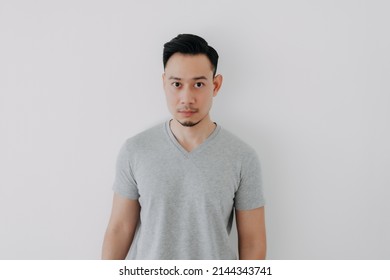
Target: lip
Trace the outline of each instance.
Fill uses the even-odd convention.
[[[179,111],[179,113],[187,117],[190,116],[191,116],[197,112],[191,111]]]

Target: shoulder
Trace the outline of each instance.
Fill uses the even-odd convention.
[[[236,155],[240,157],[244,157],[257,154],[254,148],[241,138],[235,134],[224,128],[221,128],[220,132],[219,143],[223,148],[226,152],[229,151]]]
[[[151,146],[153,146],[164,140],[164,129],[165,123],[160,123],[133,136],[126,139],[124,143],[122,148],[128,151],[147,149]]]

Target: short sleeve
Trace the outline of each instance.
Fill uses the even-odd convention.
[[[116,166],[115,178],[112,190],[117,193],[130,199],[135,200],[139,198],[139,194],[136,181],[133,174],[131,166],[130,156],[131,156],[128,145],[128,140],[122,146],[117,157]]]
[[[261,172],[260,162],[257,155],[255,151],[247,154],[243,159],[242,166],[241,164],[240,184],[235,194],[234,202],[236,210],[249,210],[264,206],[265,202],[263,191]]]

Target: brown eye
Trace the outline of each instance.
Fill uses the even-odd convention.
[[[195,88],[200,88],[204,86],[204,83],[200,82],[198,82],[195,84]]]
[[[180,83],[178,82],[174,82],[173,81],[172,86],[176,88],[180,87]]]

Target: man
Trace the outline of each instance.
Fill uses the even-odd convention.
[[[163,64],[164,64],[163,85],[172,119],[145,131],[127,140],[120,150],[117,161],[112,212],[104,241],[102,259],[123,259],[127,256],[131,259],[237,259],[234,248],[230,245],[229,236],[231,229],[233,216],[235,212],[239,243],[239,259],[264,259],[266,254],[266,241],[264,215],[264,203],[261,183],[259,162],[254,150],[239,139],[212,121],[209,114],[213,99],[217,95],[222,83],[222,75],[216,75],[218,54],[203,38],[189,34],[181,34],[164,45]]]

